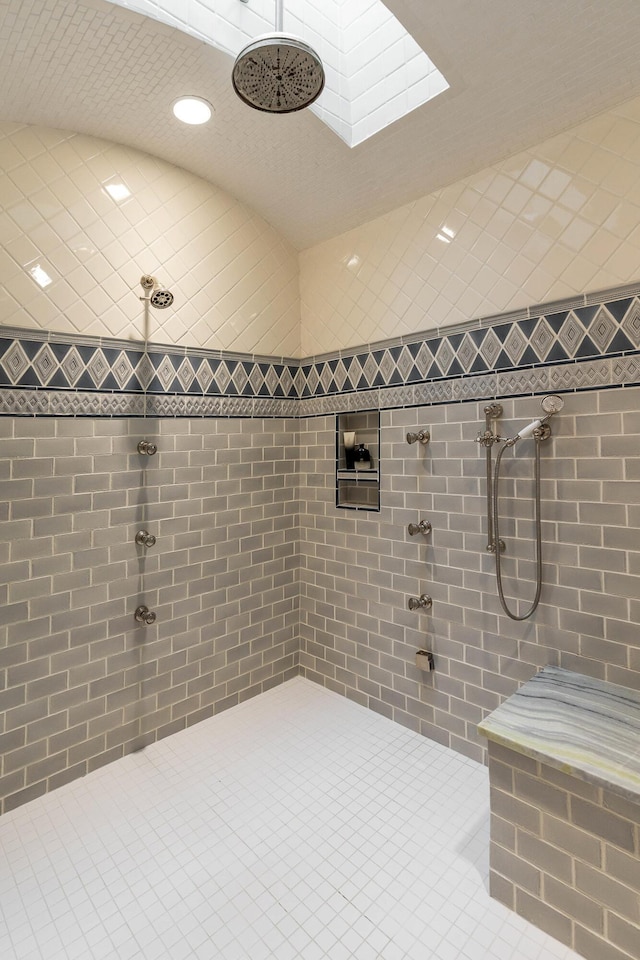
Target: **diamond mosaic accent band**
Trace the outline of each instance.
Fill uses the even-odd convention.
[[[438,333],[302,361],[183,350],[155,345],[123,345],[122,341],[71,337],[66,343],[45,333],[12,330],[0,339],[0,415],[140,416],[153,411],[153,416],[253,416],[258,399],[261,413],[254,415],[279,416],[285,400],[289,415],[446,402],[490,395],[505,396],[548,390],[570,390],[637,382],[640,376],[640,299],[617,289],[614,301],[592,295],[549,306],[546,312],[540,308],[524,317],[475,321],[448,334]]]

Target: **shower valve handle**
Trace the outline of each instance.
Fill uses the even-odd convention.
[[[422,609],[431,609],[433,601],[431,597],[425,594],[421,594],[420,597],[410,597],[408,601],[408,606],[409,610],[414,611]]]
[[[151,456],[157,454],[157,444],[151,441],[141,440],[137,446],[138,453],[145,455]]]
[[[412,432],[408,432],[406,435],[406,439],[409,444],[413,444],[419,441],[420,443],[424,445],[428,443],[430,439],[430,432],[427,430],[421,430],[416,433]]]
[[[156,544],[156,537],[145,530],[139,530],[135,536],[135,543],[140,546],[151,547]]]
[[[150,611],[146,605],[140,605],[136,610],[134,616],[136,621],[148,625],[154,624],[156,620],[156,616],[155,612]]]
[[[432,530],[432,525],[430,521],[426,520],[420,520],[418,524],[412,523],[408,523],[408,533],[413,536],[419,533],[426,535],[430,534]]]

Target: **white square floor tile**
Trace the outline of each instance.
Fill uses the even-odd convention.
[[[486,768],[309,682],[299,678],[30,803],[0,818],[0,956],[5,960],[377,960],[577,960],[577,955],[488,897],[488,778]]]

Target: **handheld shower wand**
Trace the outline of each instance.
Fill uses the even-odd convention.
[[[516,436],[506,441],[506,446],[509,447],[514,445],[519,440],[527,439],[532,436],[538,439],[547,439],[550,434],[550,429],[548,426],[548,422],[552,415],[560,411],[564,407],[564,402],[563,398],[557,395],[549,395],[544,397],[541,404],[544,412],[547,413],[545,417],[532,420],[529,424],[520,430]],[[536,436],[536,431],[542,431],[545,435]]]
[[[563,408],[564,404],[562,397],[555,395],[550,395],[543,398],[542,405],[545,417],[535,419],[520,430],[516,436],[505,441],[496,458],[493,486],[493,539],[495,546],[497,586],[501,605],[505,613],[513,620],[521,621],[530,617],[538,606],[542,585],[542,549],[540,505],[540,442],[551,437],[551,429],[548,425],[548,419]],[[503,590],[501,567],[501,555],[503,548],[503,542],[500,538],[499,525],[499,488],[500,466],[503,454],[508,447],[514,447],[517,441],[532,437],[535,439],[535,521],[536,549],[536,588],[534,598],[528,610],[520,615],[514,613],[509,609]]]

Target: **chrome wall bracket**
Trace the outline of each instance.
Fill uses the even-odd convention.
[[[541,425],[533,431],[533,436],[536,440],[541,442],[546,440],[550,438],[552,434],[551,427],[545,423],[541,423]]]
[[[476,437],[476,441],[490,450],[494,443],[498,442],[500,438],[497,433],[495,421],[502,415],[503,411],[502,405],[498,403],[492,403],[484,406],[485,422],[485,431]]]

